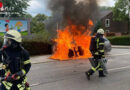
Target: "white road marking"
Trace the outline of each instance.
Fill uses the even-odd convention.
[[[126,55],[130,55],[130,53],[123,53],[121,54],[116,54],[110,55],[112,54],[108,55],[106,56],[117,56]]]
[[[108,69],[108,71],[113,71],[125,69],[130,68],[130,66],[126,66],[124,67],[115,68],[111,69]],[[30,85],[31,87],[41,85],[41,83],[38,83]]]
[[[115,68],[111,69],[108,69],[108,71],[113,71],[125,69],[130,68],[130,66],[126,66],[124,67]]]
[[[108,69],[108,71],[116,71],[117,70],[127,69],[127,68],[130,68],[130,66],[120,67],[119,68]],[[122,55],[130,55],[130,53],[123,53],[123,54],[113,54],[113,55],[107,55],[107,56],[122,56]],[[32,84],[32,85],[30,85],[31,87],[40,85],[41,83]],[[32,70],[36,70],[36,69],[32,69]],[[38,69],[38,68],[37,68]]]
[[[42,83],[38,83],[30,85],[30,87],[37,86],[41,84]]]

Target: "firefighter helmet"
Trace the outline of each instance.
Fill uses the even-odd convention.
[[[11,39],[19,43],[23,42],[22,41],[22,36],[21,35],[18,31],[14,30],[10,30],[5,34],[4,38],[9,39]]]
[[[97,32],[99,34],[104,34],[104,30],[102,29],[98,29]]]

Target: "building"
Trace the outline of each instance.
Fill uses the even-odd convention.
[[[116,33],[114,34],[119,36],[120,35],[128,34],[129,30],[128,29],[128,22],[120,21],[122,22],[116,21],[113,20],[113,15],[112,11],[104,11],[103,13],[102,11],[101,23],[102,27],[106,32],[107,33]]]

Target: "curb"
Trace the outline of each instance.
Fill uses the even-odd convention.
[[[33,64],[37,64],[46,63],[53,62],[57,62],[57,60],[54,60],[47,58],[51,55],[47,55],[47,57],[43,57],[45,56],[41,57],[45,59],[46,60],[41,60],[37,61],[35,58],[34,60],[32,56],[31,59],[32,57],[31,62]],[[130,46],[112,46],[112,48],[123,49],[130,49]],[[33,57],[36,58],[41,56],[35,56],[37,57]]]
[[[117,48],[126,49],[130,49],[130,46],[112,46],[112,48]]]
[[[44,55],[42,56],[35,56],[30,58],[32,64],[38,64],[43,63],[56,62],[58,60],[53,60],[49,58],[51,55]]]
[[[52,61],[45,61],[41,62],[43,61],[39,62],[31,62],[32,64],[36,64],[47,63],[52,62],[56,62],[56,60]]]

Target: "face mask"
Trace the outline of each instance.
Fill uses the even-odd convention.
[[[95,36],[99,37],[103,37],[103,35],[102,34],[98,34]]]

